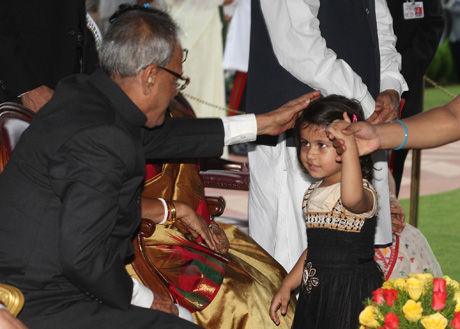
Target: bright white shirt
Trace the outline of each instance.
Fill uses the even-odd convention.
[[[275,55],[282,66],[299,80],[307,84],[314,89],[320,90],[323,95],[337,94],[360,101],[368,118],[375,110],[375,102],[362,80],[345,61],[338,59],[334,51],[326,47],[326,41],[321,35],[319,24],[317,17],[320,5],[319,0],[260,0],[262,10],[268,30]],[[393,32],[392,19],[385,0],[375,0],[375,4],[380,55],[380,90],[393,89],[401,93],[408,89],[406,82],[400,73],[401,63],[401,55],[395,50],[396,38]]]

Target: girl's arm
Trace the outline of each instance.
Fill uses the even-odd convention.
[[[341,120],[339,121],[334,121],[329,127],[328,131],[332,132],[336,138],[344,139],[346,150],[341,156],[342,163],[341,184],[341,199],[345,208],[351,212],[358,214],[367,212],[372,210],[374,200],[371,192],[363,188],[362,174],[358,149],[354,135],[349,136],[343,135],[341,130],[350,124],[345,121]]]
[[[291,292],[299,286],[301,282],[304,264],[308,253],[308,249],[305,249],[298,261],[289,274],[285,278],[282,283],[282,284],[277,293],[272,300],[269,312],[271,318],[276,325],[280,325],[279,315],[278,317],[277,310],[281,307],[281,314],[285,315],[287,311],[287,306],[290,300],[291,296]]]

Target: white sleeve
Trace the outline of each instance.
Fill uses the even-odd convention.
[[[150,308],[152,304],[154,299],[154,295],[152,291],[137,280],[135,278],[131,277],[131,278],[133,282],[133,290],[131,304],[137,306],[145,308]]]
[[[273,47],[274,52],[280,64],[288,71],[299,80],[320,91],[323,95],[338,94],[360,101],[367,117],[375,111],[375,103],[366,86],[361,79],[345,61],[338,59],[336,53],[326,46],[326,41],[321,35],[318,18],[319,0],[260,0],[262,10]]]
[[[380,91],[391,89],[398,91],[400,95],[405,91],[408,90],[407,84],[400,72],[401,68],[401,55],[397,52],[395,47],[397,39],[393,31],[393,20],[387,5],[386,0],[375,0],[375,6],[377,25],[377,30],[379,42],[380,60]]]
[[[222,117],[225,135],[224,140],[225,145],[231,145],[240,143],[251,142],[257,139],[257,122],[254,114],[246,114],[244,115],[239,115],[227,117]]]

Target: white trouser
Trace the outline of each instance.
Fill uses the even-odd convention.
[[[248,211],[249,221],[249,235],[270,254],[289,272],[296,263],[301,254],[307,246],[307,240],[305,224],[301,206],[304,194],[313,180],[303,171],[297,159],[295,147],[287,147],[283,135],[281,135],[277,145],[273,146],[250,144],[248,148],[248,156],[250,176],[249,207]],[[379,195],[379,216],[375,244],[384,244],[391,243],[391,221],[389,203],[388,178],[388,169],[384,153],[382,162],[377,163],[373,166],[380,169],[373,172],[375,174],[374,185]]]

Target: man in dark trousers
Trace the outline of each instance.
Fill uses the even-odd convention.
[[[182,73],[183,50],[177,40],[176,25],[166,13],[141,7],[135,7],[119,15],[106,34],[100,55],[102,69],[90,75],[74,75],[61,81],[58,85],[52,99],[37,113],[28,129],[24,132],[0,178],[0,282],[16,286],[24,293],[26,303],[18,318],[32,328],[192,328],[196,326],[166,312],[177,313],[173,303],[157,295],[145,294],[146,298],[139,298],[144,290],[129,277],[124,265],[133,254],[132,238],[138,229],[141,217],[140,194],[145,172],[145,157],[156,159],[219,156],[225,143],[252,141],[259,134],[277,134],[292,127],[299,112],[312,100],[318,97],[319,93],[306,95],[272,112],[258,116],[248,115],[232,119],[165,119],[165,112],[170,100],[190,82]],[[215,251],[210,228],[198,221],[186,224]]]
[[[393,26],[395,34],[397,38],[396,48],[402,56],[402,68],[401,72],[409,86],[409,90],[403,93],[404,104],[401,111],[401,118],[407,118],[423,111],[423,104],[424,82],[423,77],[435,54],[439,44],[444,28],[443,12],[442,5],[440,0],[409,1],[401,0],[388,0],[388,4],[393,20]],[[399,150],[393,152],[393,174],[396,186],[396,197],[399,193],[404,165],[408,150]]]
[[[391,18],[385,0],[331,1],[313,0],[253,0],[251,11],[251,38],[247,90],[247,112],[264,113],[268,105],[275,106],[287,99],[311,90],[321,90],[323,95],[338,94],[359,100],[368,119],[375,124],[396,118],[396,111],[399,107],[399,94],[407,88],[400,72],[400,56],[394,47],[396,40],[391,27]],[[297,160],[292,135],[290,131],[276,138],[264,138],[249,146],[248,156],[250,165],[251,183],[249,195],[249,234],[289,271],[307,246],[307,240],[301,205],[304,193],[313,181],[302,170]],[[387,162],[384,154],[377,159],[374,185],[379,195],[379,217],[375,243],[386,244],[391,242],[391,233]]]
[[[97,68],[97,51],[93,36],[87,27],[86,18],[85,0],[25,0],[21,1],[13,0],[1,0],[0,5],[0,42],[2,46],[0,50],[0,102],[7,101],[17,101],[37,112],[51,97],[58,81],[74,73],[91,73]]]

